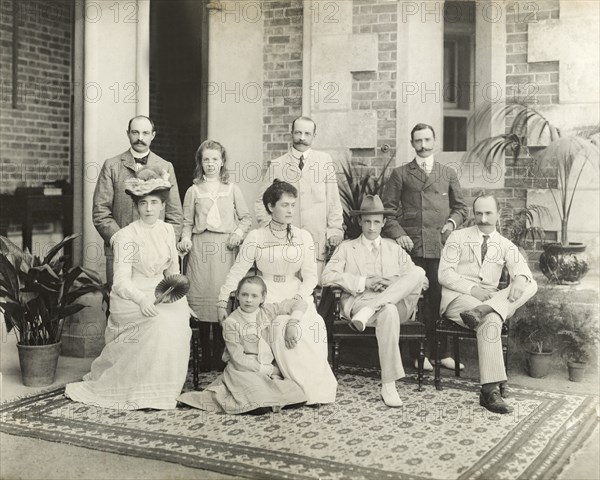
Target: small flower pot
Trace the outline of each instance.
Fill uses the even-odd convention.
[[[587,364],[585,363],[568,361],[567,363],[569,374],[569,380],[575,382],[582,382]]]
[[[26,386],[37,387],[50,385],[54,382],[57,364],[61,349],[61,342],[49,345],[30,346],[17,344],[23,384]]]
[[[543,378],[547,376],[549,372],[552,365],[552,361],[553,351],[549,352],[529,352],[528,350],[526,360],[526,368],[527,372],[531,377],[536,378]]]

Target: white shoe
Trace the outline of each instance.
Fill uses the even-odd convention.
[[[451,370],[455,370],[455,360],[451,357],[448,357],[441,359],[440,364],[445,368]],[[459,370],[464,370],[464,364],[460,363],[459,366]]]
[[[387,383],[382,383],[381,396],[385,404],[390,407],[394,408],[401,407],[403,403],[400,397],[396,388],[395,382],[389,382]]]
[[[433,371],[433,367],[428,358],[426,357],[425,356],[423,366],[423,370],[426,371],[430,372]],[[417,370],[418,368],[418,359],[415,359],[414,362],[414,366]]]
[[[370,317],[374,315],[375,310],[369,307],[365,307],[361,309],[352,317],[351,322],[354,327],[360,332],[363,332]]]

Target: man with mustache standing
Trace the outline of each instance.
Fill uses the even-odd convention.
[[[277,179],[290,183],[297,188],[299,194],[292,224],[310,232],[314,240],[319,279],[322,272],[328,247],[336,247],[343,239],[343,212],[337,182],[337,170],[330,155],[311,148],[316,132],[316,124],[312,119],[302,116],[293,120],[291,130],[293,145],[288,153],[271,161],[262,179],[262,184],[256,197],[255,206],[256,219],[261,226],[266,225],[271,219],[262,202],[262,196],[265,190]]]
[[[150,168],[156,171],[164,171],[168,173],[168,179],[172,186],[164,210],[160,213],[160,218],[173,225],[177,238],[180,234],[183,219],[181,201],[179,195],[175,173],[172,164],[150,151],[150,146],[156,134],[154,124],[150,118],[146,116],[139,115],[131,119],[128,124],[127,135],[131,146],[127,151],[105,161],[99,175],[94,194],[92,215],[94,225],[104,240],[105,248],[107,282],[112,285],[113,273],[113,255],[111,247],[111,242],[116,232],[139,218],[137,210],[130,196],[125,193],[125,180],[135,178],[140,170],[144,168]]]
[[[438,270],[442,245],[450,233],[463,223],[467,215],[467,210],[456,171],[451,167],[442,165],[434,160],[435,134],[433,127],[419,122],[411,131],[411,144],[418,156],[410,162],[394,169],[385,186],[382,198],[386,209],[392,209],[397,212],[396,217],[389,218],[384,228],[384,236],[395,239],[411,256],[414,263],[424,269],[429,282],[429,288],[425,293],[425,316],[429,353],[430,357],[435,351],[435,328],[440,312],[441,288],[438,281]],[[447,355],[447,338],[442,338],[440,355],[442,366],[453,370],[455,366],[454,360]],[[426,357],[424,370],[432,371],[433,367]]]

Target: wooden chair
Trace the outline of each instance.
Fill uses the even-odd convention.
[[[453,342],[453,351],[455,363],[455,376],[460,378],[460,339],[476,339],[476,332],[468,328],[462,327],[455,322],[443,316],[436,324],[435,339],[435,350],[434,354],[435,360],[434,371],[435,369],[434,383],[437,390],[442,390],[441,377],[441,361],[439,353],[441,346],[441,339],[442,335],[452,336]],[[508,373],[508,350],[509,322],[505,321],[502,327],[501,334],[502,348],[506,373]],[[505,267],[502,273],[499,285],[499,289],[506,288],[510,283],[508,272]],[[504,397],[505,384],[500,384],[500,391]]]
[[[329,344],[331,349],[330,355],[333,372],[337,375],[341,347],[343,342],[350,340],[363,342],[368,341],[376,341],[375,327],[367,327],[364,332],[358,332],[351,327],[349,322],[342,318],[341,299],[342,289],[337,287],[329,287],[330,294],[334,296],[333,311],[324,318],[327,327]],[[425,354],[425,345],[426,339],[425,324],[421,321],[422,317],[423,296],[420,297],[417,312],[416,320],[407,322],[401,325],[399,341],[414,339],[419,341],[418,366],[418,372],[417,377],[418,383],[418,387],[417,391],[422,391],[423,376],[423,369]]]

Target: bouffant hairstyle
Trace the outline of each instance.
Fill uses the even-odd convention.
[[[296,188],[292,185],[279,179],[275,179],[272,185],[269,186],[265,191],[262,198],[263,199],[263,203],[267,212],[271,213],[269,206],[269,204],[273,205],[277,203],[285,193],[295,198],[298,196],[298,192]]]

